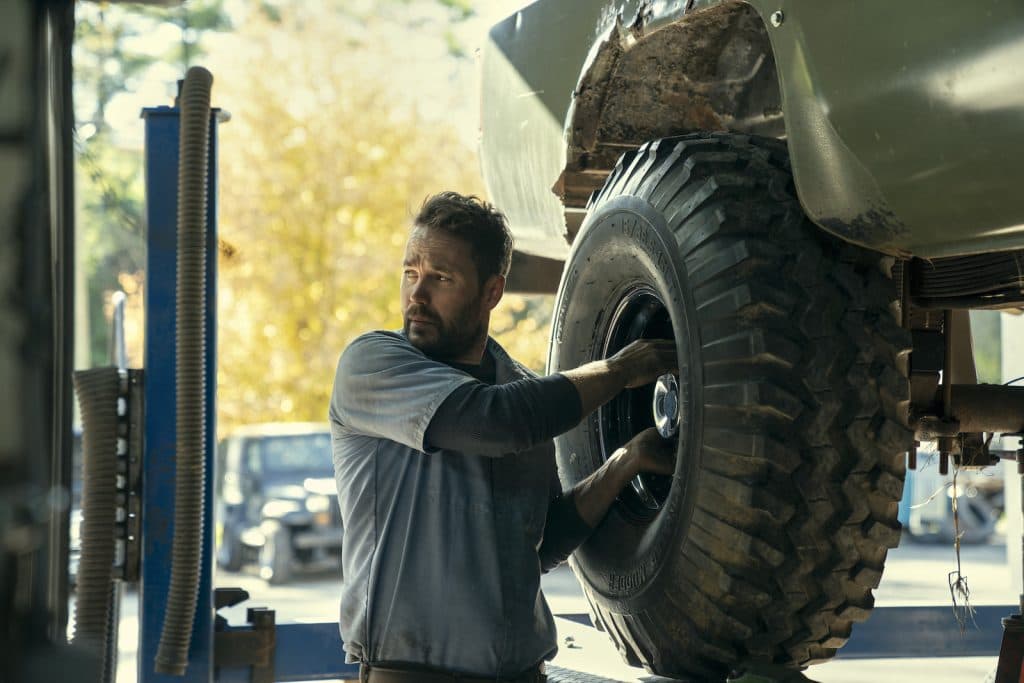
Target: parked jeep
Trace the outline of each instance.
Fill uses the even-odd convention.
[[[220,567],[236,572],[248,563],[257,563],[261,577],[272,584],[286,583],[296,568],[340,567],[342,526],[334,482],[329,428],[326,424],[282,423],[252,425],[237,431],[219,442],[217,453],[216,503],[217,519],[217,560]]]
[[[556,293],[548,367],[554,372],[611,355],[638,338],[670,337],[676,341],[680,372],[650,387],[625,392],[556,442],[563,485],[575,485],[637,431],[656,424],[679,442],[675,476],[642,475],[625,491],[599,529],[570,559],[596,618],[628,661],[669,677],[711,679],[751,662],[800,667],[831,658],[871,611],[888,550],[899,542],[898,504],[916,441],[935,441],[943,463],[978,468],[995,460],[983,435],[1024,429],[1022,388],[976,385],[966,311],[1024,305],[1024,165],[1024,5],[993,0],[964,3],[798,0],[681,0],[675,1],[539,0],[491,28],[482,63],[482,169],[491,200],[507,214],[517,242],[508,290]]]

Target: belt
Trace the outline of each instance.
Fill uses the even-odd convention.
[[[360,683],[546,683],[547,679],[544,673],[544,667],[543,662],[527,672],[510,678],[479,677],[442,670],[424,668],[387,666],[368,665],[360,663]]]

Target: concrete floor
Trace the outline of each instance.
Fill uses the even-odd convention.
[[[882,683],[920,679],[932,683],[983,683],[995,666],[995,653],[987,657],[949,657],[854,660],[841,658],[805,671],[807,679],[824,683]],[[949,604],[947,573],[957,567],[952,547],[906,543],[891,553],[882,584],[876,592],[877,606]],[[337,614],[337,581],[332,575],[299,576],[293,585],[270,588],[252,572],[234,574],[221,572],[216,584],[241,586],[252,594],[251,606],[266,606],[277,610],[277,623],[333,621]],[[590,628],[559,618],[560,652],[553,663],[561,668],[590,673],[610,681],[653,683],[659,679],[625,665],[606,636]],[[1015,603],[1004,545],[965,546],[962,551],[962,571],[970,583],[974,605],[1005,605]],[[122,603],[117,683],[136,682],[137,595],[128,591]],[[568,567],[562,567],[544,577],[543,588],[555,615],[587,612],[586,601]],[[222,612],[233,623],[244,623],[245,604]],[[854,640],[859,629],[870,629],[870,621],[854,631]],[[906,633],[906,639],[914,639],[914,633]]]

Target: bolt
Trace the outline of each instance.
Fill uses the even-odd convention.
[[[777,10],[771,14],[770,20],[773,27],[780,27],[784,20],[784,14],[781,10]]]

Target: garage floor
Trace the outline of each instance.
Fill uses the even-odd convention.
[[[902,683],[908,680],[923,680],[932,683],[984,683],[996,665],[996,653],[985,657],[933,657],[925,659],[842,659],[808,669],[805,680],[827,683]],[[955,568],[955,557],[951,547],[906,543],[891,553],[884,579],[876,594],[878,606],[917,605],[949,605],[947,573]],[[625,665],[604,634],[564,618],[557,618],[560,652],[549,668],[549,683],[660,683],[666,681]],[[331,573],[297,577],[294,584],[270,588],[252,572],[235,573],[219,572],[216,585],[235,585],[247,589],[253,597],[249,604],[277,609],[277,623],[329,621],[337,618],[337,579]],[[975,605],[1007,605],[1014,602],[1014,586],[1006,560],[1006,546],[999,544],[963,547],[962,568],[970,584]],[[136,683],[137,593],[127,590],[122,602],[117,683]],[[543,588],[555,614],[584,614],[588,607],[573,576],[566,566],[543,577]],[[234,623],[244,623],[246,603],[222,612]],[[901,636],[912,640],[912,632]],[[871,621],[860,628],[871,628]]]
[[[837,659],[829,663],[812,667],[804,673],[807,681],[823,683],[893,683],[911,680],[924,680],[930,683],[983,683],[995,668],[997,651],[990,656],[877,659]],[[890,554],[882,584],[876,592],[876,605],[880,607],[911,605],[949,605],[948,573],[956,568],[955,554],[950,546],[905,542]],[[624,665],[605,634],[565,619],[557,618],[561,648],[549,671],[550,683],[606,683],[610,681],[633,683],[659,683],[667,680]],[[1014,586],[1006,560],[1006,549],[1000,540],[991,544],[962,547],[962,570],[970,585],[974,606],[1015,604]],[[560,569],[543,578],[544,590],[555,614],[577,614],[588,609],[571,573]],[[861,629],[872,628],[869,620]],[[913,633],[900,636],[911,640]]]

